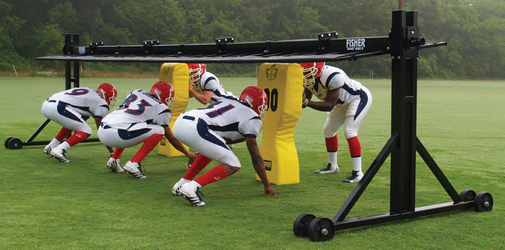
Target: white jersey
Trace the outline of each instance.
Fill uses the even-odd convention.
[[[224,98],[229,98],[238,99],[237,97],[232,94],[232,93],[225,90],[217,77],[213,74],[209,72],[205,72],[201,77],[201,78],[195,89],[195,91],[201,94],[205,91],[212,91],[213,95],[210,101],[210,103],[211,103],[215,102]]]
[[[246,137],[252,137],[256,138],[262,130],[262,122],[260,118],[253,109],[249,107],[237,100],[227,99],[223,99],[205,108],[195,109],[182,114],[180,115],[183,117],[190,117],[199,118],[204,121],[208,125],[209,129],[214,131],[215,133],[224,138],[227,138],[233,141],[243,139]]]
[[[335,89],[340,88],[339,95],[337,102],[337,105],[341,105],[343,106],[347,105],[354,100],[361,97],[363,85],[359,82],[352,79],[341,69],[336,67],[330,66],[324,66],[321,73],[319,80],[316,79],[316,85],[312,88],[308,88],[317,98],[324,101],[326,97],[327,91]]]
[[[47,99],[47,102],[57,102],[63,106],[68,106],[83,116],[90,116],[102,118],[106,116],[109,112],[109,106],[106,101],[102,98],[100,94],[94,90],[88,87],[77,87],[53,94],[52,96]]]
[[[160,125],[164,127],[168,126],[172,118],[172,114],[170,109],[153,95],[141,89],[137,89],[128,94],[128,95],[123,103],[114,111],[102,120],[103,123],[111,127],[123,129],[130,129],[136,125],[145,126],[140,124],[153,124]]]

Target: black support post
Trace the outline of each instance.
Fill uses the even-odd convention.
[[[391,133],[399,135],[396,142],[393,146],[391,153],[390,197],[397,197],[390,200],[390,213],[402,213],[406,211],[413,211],[415,207],[415,176],[416,152],[415,143],[416,139],[417,81],[417,64],[418,48],[405,48],[405,42],[409,36],[419,35],[417,24],[417,12],[406,12],[402,10],[393,11],[392,22],[392,29],[390,35],[392,67],[392,102]]]
[[[80,62],[77,60],[74,61],[65,61],[65,89],[69,89],[75,87],[80,87]],[[72,34],[66,33],[65,36],[65,45],[63,50],[64,54],[72,54],[74,47],[78,47],[80,42],[79,39],[79,34],[73,34],[73,40],[72,38]],[[73,87],[71,86],[73,82]]]

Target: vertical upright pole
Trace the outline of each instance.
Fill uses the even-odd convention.
[[[73,72],[74,80],[73,78],[74,87],[80,87],[80,61],[74,61],[74,74]],[[80,43],[79,38],[79,34],[74,34],[73,42],[74,46],[79,46]]]
[[[416,145],[417,79],[417,63],[418,49],[415,47],[410,47],[408,43],[410,36],[418,35],[417,18],[417,12],[407,12],[403,10],[393,11],[392,22],[392,27],[390,35],[392,63],[392,104],[391,131],[392,135],[398,134],[398,139],[391,152],[390,212],[399,214],[407,212],[415,211],[415,201]]]
[[[79,87],[80,83],[79,82],[80,71],[79,73],[80,66],[80,62],[78,61],[65,61],[65,89],[69,89],[72,88],[72,83],[74,83],[74,87]],[[64,54],[72,54],[73,52],[73,47],[78,46],[79,46],[79,34],[74,34],[72,40],[72,35],[66,32],[65,37],[65,45],[63,50]],[[72,68],[72,64],[73,62],[73,66]],[[73,77],[72,75],[73,72]]]
[[[70,89],[71,87],[72,78],[72,74],[71,70],[72,62],[70,61],[65,61],[65,89]],[[67,33],[65,35],[65,39],[64,54],[69,54],[70,52],[70,48],[72,43],[71,39],[72,40],[71,34]]]

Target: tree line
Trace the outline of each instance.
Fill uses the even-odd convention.
[[[391,12],[399,7],[397,0],[360,0],[329,0],[321,1],[297,0],[119,0],[0,0],[0,71],[12,71],[12,65],[21,70],[52,68],[63,68],[62,63],[54,61],[36,61],[36,57],[50,55],[61,55],[64,42],[64,33],[80,33],[81,46],[93,42],[102,42],[106,45],[140,45],[145,40],[159,40],[162,44],[213,43],[217,37],[234,37],[237,42],[298,39],[315,39],[320,32],[337,31],[340,38],[355,37],[387,36],[391,28]],[[501,0],[434,0],[414,1],[404,0],[404,10],[418,10],[420,32],[427,41],[446,41],[449,45],[420,51],[418,77],[423,78],[464,79],[505,79],[505,2]],[[375,77],[390,78],[390,59],[387,55],[350,61],[329,63],[345,69],[352,77],[367,77],[371,69]],[[134,69],[140,72],[159,69],[160,65],[146,64],[85,63],[83,67],[106,71]],[[231,76],[247,75],[250,71],[254,71],[255,65],[231,65],[211,65],[213,72]]]

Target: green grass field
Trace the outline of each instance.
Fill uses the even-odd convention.
[[[472,189],[477,192],[486,191],[493,195],[494,205],[492,212],[457,211],[397,222],[340,231],[329,242],[316,242],[294,236],[292,229],[294,220],[303,212],[333,218],[356,185],[341,183],[352,169],[347,143],[340,131],[339,162],[341,173],[334,175],[317,175],[313,173],[327,161],[322,130],[327,114],[304,108],[296,130],[295,137],[300,163],[300,184],[274,186],[279,195],[275,197],[262,196],[263,186],[256,178],[245,144],[238,144],[234,150],[244,165],[240,171],[224,180],[207,186],[202,189],[207,206],[199,208],[191,207],[188,201],[180,197],[173,197],[170,192],[173,184],[181,178],[187,167],[187,157],[165,157],[154,151],[144,160],[145,172],[152,178],[139,180],[125,173],[112,173],[104,166],[109,157],[106,148],[99,143],[83,143],[71,148],[66,155],[72,162],[65,165],[43,154],[43,146],[27,146],[20,150],[0,149],[0,249],[279,249],[505,249],[504,203],[505,189],[505,154],[504,111],[505,81],[418,81],[418,118],[417,135],[457,191]],[[40,111],[41,103],[53,93],[64,89],[64,77],[0,77],[0,139],[4,140],[11,136],[26,140],[45,119]],[[390,136],[391,89],[389,80],[361,80],[373,94],[373,106],[360,131],[364,170],[368,168]],[[379,214],[389,212],[389,159],[384,164],[349,214],[347,218]],[[419,156],[417,158],[416,207],[445,203],[452,201]],[[102,82],[112,82],[119,90],[118,104],[122,102],[127,93],[136,88],[149,89],[157,79],[97,78],[81,78],[81,85],[95,88]],[[238,95],[246,85],[256,85],[256,78],[223,78],[223,83],[227,89]],[[59,130],[59,126],[52,121],[35,140],[50,140]],[[139,146],[125,150],[122,160],[123,164],[136,152]],[[192,98],[190,108],[201,107]]]

